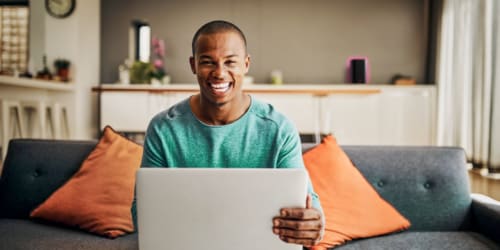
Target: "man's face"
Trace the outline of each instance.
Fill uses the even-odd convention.
[[[195,44],[195,55],[190,60],[192,72],[197,75],[197,79],[200,86],[201,94],[204,99],[219,106],[228,103],[234,99],[234,97],[242,93],[241,85],[243,81],[244,75],[248,72],[250,61],[249,57],[246,53],[244,42],[237,33],[230,31],[208,34],[199,36]]]

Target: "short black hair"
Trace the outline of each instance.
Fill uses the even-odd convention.
[[[215,20],[205,24],[198,29],[193,37],[192,42],[192,53],[194,57],[195,52],[195,48],[196,42],[199,37],[199,36],[207,34],[212,34],[221,32],[232,31],[238,34],[242,39],[244,41],[245,51],[246,53],[247,48],[247,44],[245,35],[243,33],[240,28],[239,28],[234,24],[227,21],[221,20]]]

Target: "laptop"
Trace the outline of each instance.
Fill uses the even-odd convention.
[[[140,250],[166,249],[185,250],[197,250],[201,249],[216,250],[255,250],[259,249],[286,250],[302,250],[302,246],[283,242],[272,231],[272,218],[278,215],[281,207],[304,207],[307,193],[307,174],[304,169],[276,169],[180,168],[139,168],[137,175],[137,188],[136,192],[139,245]]]

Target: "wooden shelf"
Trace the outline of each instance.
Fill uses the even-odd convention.
[[[0,76],[0,85],[8,85],[18,87],[35,88],[48,90],[61,91],[74,91],[74,85],[70,82],[64,82],[52,81],[36,79],[26,78],[7,76]]]

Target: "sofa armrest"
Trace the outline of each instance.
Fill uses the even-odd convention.
[[[491,239],[495,241],[500,244],[500,234],[497,233],[500,232],[500,202],[487,196],[480,194],[471,194],[472,202],[472,213],[475,229],[482,234],[487,236]]]

